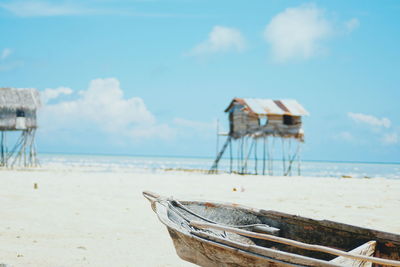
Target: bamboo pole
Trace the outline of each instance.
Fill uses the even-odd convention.
[[[295,159],[298,157],[299,151],[300,146],[298,146],[296,151],[294,153],[291,159],[289,159],[289,164],[286,175],[289,175],[287,174],[291,173],[292,166]]]
[[[284,138],[283,137],[279,138],[281,139],[282,147],[282,159],[283,167],[282,165],[283,169],[283,174],[285,177],[286,169],[285,154]]]
[[[217,137],[216,140],[217,138],[216,143],[216,157],[218,157],[219,149],[219,119],[217,119],[216,132]]]
[[[4,141],[5,157],[5,166],[9,165],[8,164],[8,160],[7,157],[8,153],[7,140],[7,135],[5,131],[4,133]]]
[[[28,131],[24,131],[25,135],[24,133],[25,136],[23,150],[24,168],[25,167],[27,166],[27,159],[26,155],[27,149],[27,145],[29,137]]]
[[[29,166],[32,167],[36,166],[36,156],[35,139],[35,129],[30,129],[29,132],[30,139],[29,144]]]
[[[22,132],[16,143],[10,152],[7,159],[12,159],[13,155],[14,157],[14,158],[11,164],[11,167],[13,167],[17,161],[19,158],[20,160],[21,150],[22,146],[24,141],[23,132]],[[14,155],[15,152],[15,157]]]
[[[273,172],[274,166],[273,158],[275,143],[275,138],[276,140],[275,136],[272,136],[272,143],[270,157],[271,170],[271,174],[269,175],[273,176]]]
[[[305,243],[289,239],[266,234],[257,233],[222,225],[206,223],[195,221],[190,222],[191,227],[192,226],[203,229],[212,229],[230,232],[233,233],[249,237],[275,242],[283,244],[300,248],[307,250],[316,251],[327,253],[333,255],[345,257],[365,261],[372,262],[378,264],[393,266],[400,266],[400,261],[389,260],[385,259],[367,256],[362,255],[358,255],[324,246]]]
[[[247,173],[247,169],[248,161],[249,159],[254,145],[255,139],[254,139],[250,146],[249,150],[245,159],[244,164],[242,171],[244,171],[244,173]]]
[[[230,173],[232,173],[233,163],[232,147],[232,138],[229,143],[230,153]]]
[[[265,166],[266,162],[265,164],[266,156],[266,136],[264,136],[263,139],[263,175],[265,175]]]
[[[292,140],[293,139],[289,138],[288,143],[288,158],[290,161],[291,157],[291,144]],[[291,176],[292,173],[291,168],[293,160],[290,163],[289,161],[288,172],[288,176]]]
[[[298,176],[301,176],[301,144],[302,146],[301,141],[299,141],[298,144],[299,148],[297,149],[299,150],[298,157]]]
[[[243,173],[247,173],[247,158],[249,157],[246,157],[248,146],[248,139],[246,135],[244,138],[244,147],[243,154],[242,171]]]
[[[1,152],[1,157],[0,166],[5,166],[5,158],[4,151],[5,153],[4,148],[4,131],[1,131],[1,142],[0,146]]]
[[[255,162],[255,173],[257,176],[258,172],[258,167],[257,169],[258,165],[257,167],[258,160],[257,155],[257,147],[258,139],[254,139],[255,145],[254,149],[254,153],[255,159],[254,158]]]
[[[240,139],[238,139],[236,143],[237,143],[237,173],[239,173],[240,167]]]

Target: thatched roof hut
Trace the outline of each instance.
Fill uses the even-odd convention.
[[[9,88],[0,88],[0,130],[5,131],[23,130],[37,128],[37,122],[36,115],[37,109],[41,106],[39,92],[35,89],[29,88],[25,89]]]

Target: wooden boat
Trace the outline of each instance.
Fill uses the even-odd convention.
[[[280,212],[255,209],[238,205],[197,201],[180,201],[170,198],[166,198],[146,191],[142,193],[151,203],[152,208],[162,223],[166,226],[174,244],[177,254],[184,260],[203,266],[316,266],[400,266],[400,235],[358,227],[326,220],[316,220]]]

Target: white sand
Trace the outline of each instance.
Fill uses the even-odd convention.
[[[147,202],[141,195],[142,190],[149,190],[165,195],[185,199],[197,199],[233,202],[259,208],[276,210],[315,218],[330,219],[342,222],[396,233],[400,233],[400,180],[372,179],[349,179],[220,175],[207,175],[187,173],[170,173],[152,174],[115,172],[111,173],[86,172],[74,170],[0,171],[0,263],[5,263],[11,266],[49,266],[53,267],[70,266],[192,266],[177,257],[165,227],[160,223]],[[34,183],[38,183],[38,189],[34,190]],[[233,187],[240,189],[234,193]]]

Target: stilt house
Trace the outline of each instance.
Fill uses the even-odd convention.
[[[13,131],[18,130],[37,129],[37,118],[36,114],[37,110],[40,105],[40,99],[38,91],[34,89],[26,89],[4,88],[0,88],[0,131]]]
[[[267,136],[271,136],[287,138],[294,138],[303,141],[304,139],[304,132],[302,128],[302,116],[309,115],[309,113],[295,100],[277,100],[265,99],[243,98],[234,98],[226,109],[225,112],[229,113],[229,122],[230,126],[229,135],[235,139],[245,136],[250,136],[254,138]]]
[[[275,163],[273,152],[274,153],[275,139],[280,139],[282,146],[281,154],[283,175],[291,175],[293,163],[298,161],[298,175],[300,175],[300,145],[304,140],[304,132],[302,126],[302,117],[310,114],[295,100],[279,100],[246,98],[234,98],[225,110],[229,115],[229,133],[225,142],[217,156],[210,170],[210,174],[218,171],[218,164],[227,148],[230,155],[230,172],[233,172],[233,146],[235,145],[237,149],[237,173],[244,174],[249,172],[249,167],[250,161],[254,162],[254,173],[258,174],[259,172],[257,163],[259,154],[257,148],[260,140],[262,144],[262,174],[266,174],[266,170],[272,176]],[[293,139],[298,146],[291,146]],[[270,138],[272,144],[268,144]],[[250,159],[253,154],[254,160]]]
[[[0,162],[0,166],[14,165],[14,164],[23,162],[23,166],[32,166],[36,165],[35,133],[37,126],[37,111],[40,106],[40,101],[39,92],[35,89],[0,88]],[[7,144],[6,132],[18,131],[22,133],[17,141],[9,151]]]

